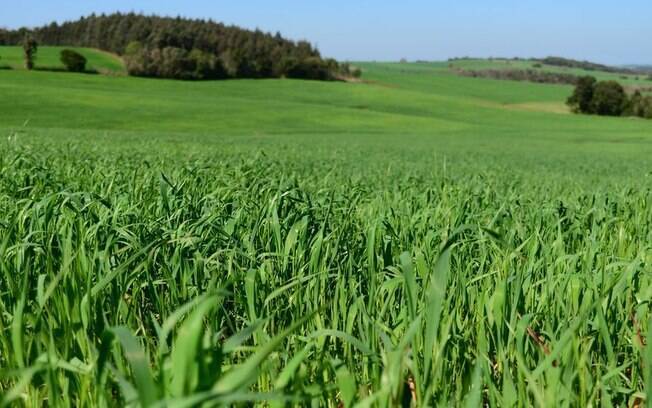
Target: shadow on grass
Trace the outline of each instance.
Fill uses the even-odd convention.
[[[12,70],[13,68],[11,66],[7,65],[0,65],[0,70]]]
[[[70,71],[62,67],[36,67],[32,70],[36,71],[49,72],[66,73],[70,73],[87,74],[96,75],[100,73],[98,71],[94,69],[90,69],[82,71]]]

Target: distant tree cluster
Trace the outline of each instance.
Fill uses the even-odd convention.
[[[478,78],[483,78],[503,80],[524,81],[539,83],[562,84],[569,84],[576,85],[578,78],[576,75],[562,73],[549,72],[533,69],[495,69],[477,70],[455,69],[455,72],[462,76]]]
[[[628,116],[636,116],[645,118],[652,119],[652,96],[645,96],[639,91],[635,91],[628,101],[627,107],[624,114]]]
[[[348,66],[331,59],[322,58],[318,50],[306,41],[293,41],[285,39],[278,33],[274,35],[257,30],[252,31],[211,21],[117,13],[109,15],[92,15],[73,22],[55,23],[32,30],[23,29],[0,32],[0,44],[16,44],[29,35],[44,45],[92,47],[118,54],[124,57],[130,75],[186,79],[260,78],[275,78],[284,77],[325,80],[333,80],[353,75]]]
[[[132,42],[127,48],[124,58],[128,72],[132,75],[137,76],[182,79],[224,79],[229,77],[224,65],[215,55],[195,49],[191,51],[176,47],[152,48],[147,47],[139,42]]]
[[[580,78],[572,95],[568,98],[567,103],[575,113],[592,114],[606,116],[636,116],[646,118],[652,118],[652,97],[643,95],[638,89],[630,97],[627,93],[624,87],[616,81],[599,81],[595,78],[590,76],[586,76]]]
[[[528,59],[517,57],[499,57],[491,56],[487,58],[467,56],[463,56],[461,57],[454,57],[448,58],[447,62],[456,62],[467,61],[480,60],[485,59],[489,61],[506,61],[504,62],[513,61],[515,62],[520,61],[527,61]]]
[[[549,57],[538,60],[538,61],[544,64],[554,66],[572,68],[576,68],[591,71],[596,71],[625,74],[636,74],[637,71],[625,68],[615,67],[594,63],[587,61],[580,61],[559,57]]]

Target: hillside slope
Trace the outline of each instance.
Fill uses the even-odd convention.
[[[531,70],[539,72],[544,72],[564,74],[568,74],[576,76],[593,76],[602,81],[613,80],[618,82],[626,86],[643,88],[652,87],[652,82],[647,74],[640,72],[608,72],[595,69],[585,69],[577,67],[570,67],[544,64],[545,60],[509,59],[459,59],[448,62],[451,69],[472,70]],[[594,64],[596,67],[601,65]]]

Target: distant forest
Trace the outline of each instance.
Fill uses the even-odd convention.
[[[452,67],[453,71],[462,76],[477,78],[486,78],[502,80],[523,81],[527,81],[536,83],[565,84],[575,85],[580,77],[572,74],[564,73],[550,72],[532,69],[495,69],[473,70],[457,68]]]
[[[284,38],[278,33],[274,35],[258,30],[254,31],[226,25],[209,20],[199,20],[116,13],[109,15],[93,15],[61,24],[54,23],[36,29],[0,30],[0,45],[19,45],[28,37],[34,38],[40,45],[90,47],[114,53],[123,57],[130,75],[182,79],[272,78],[284,77],[321,80],[333,80],[349,76],[359,76],[359,71],[353,70],[346,64],[340,64],[335,60],[322,58],[318,50],[306,41],[292,41]]]
[[[615,67],[594,63],[587,61],[580,61],[559,57],[548,57],[543,59],[537,60],[541,63],[548,65],[570,68],[576,68],[591,71],[598,71],[621,74],[639,74],[646,73],[641,70],[639,70],[621,67]]]
[[[567,68],[573,68],[591,71],[599,71],[618,74],[629,75],[645,75],[652,74],[652,66],[640,65],[634,65],[619,67],[595,63],[587,61],[583,61],[554,56],[550,56],[545,58],[496,58],[492,57],[486,58],[490,61],[496,60],[505,61],[521,61],[534,62],[546,65]],[[476,60],[485,58],[465,56],[465,57],[448,58],[449,62]]]

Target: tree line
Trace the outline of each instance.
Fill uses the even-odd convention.
[[[475,70],[456,68],[451,65],[451,69],[459,75],[467,77],[517,81],[524,81],[537,83],[560,84],[566,84],[575,85],[579,77],[574,74],[550,72],[532,69],[493,69]]]
[[[633,74],[640,74],[643,72],[627,68],[616,67],[585,61],[581,61],[559,57],[547,57],[536,61],[546,65],[570,68],[575,68],[590,71],[597,71],[622,74],[630,75]]]
[[[635,116],[652,119],[652,96],[645,96],[638,89],[630,96],[622,85],[615,81],[599,81],[590,75],[579,78],[574,91],[572,95],[568,98],[567,103],[575,113],[602,115],[603,116]]]
[[[42,45],[90,47],[114,53],[123,57],[130,75],[182,79],[271,78],[285,77],[322,80],[332,80],[350,76],[359,76],[360,72],[332,59],[323,58],[318,50],[307,41],[294,41],[286,39],[278,33],[274,34],[243,29],[235,26],[229,26],[209,20],[148,16],[132,13],[115,13],[110,15],[91,15],[72,22],[54,23],[34,29],[0,30],[0,45],[19,45],[27,38],[32,38]]]

